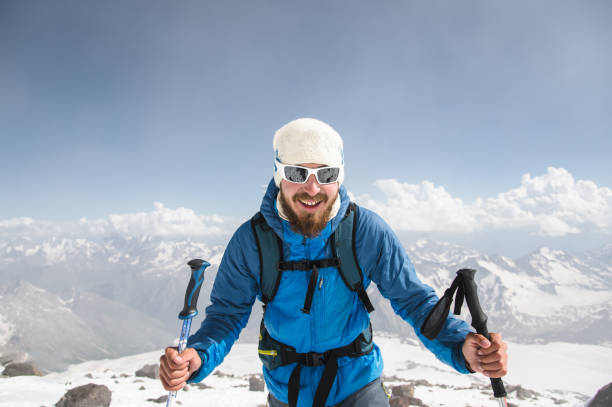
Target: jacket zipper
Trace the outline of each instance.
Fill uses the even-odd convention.
[[[311,317],[310,316],[309,321],[311,332],[311,347],[315,342],[315,330],[316,328],[314,318],[312,318],[312,313],[311,314],[310,313]],[[309,249],[307,240],[308,240],[306,236],[303,236],[303,239],[302,243],[304,246],[304,251],[306,259],[310,259],[310,254],[308,249]],[[313,273],[312,269],[310,272]],[[311,307],[311,312],[312,312],[312,308]]]

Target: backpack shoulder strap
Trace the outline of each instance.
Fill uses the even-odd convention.
[[[282,242],[278,237],[274,231],[270,228],[260,211],[251,218],[251,225],[258,249],[260,268],[260,281],[263,303],[266,304],[273,299],[279,286],[282,274],[278,267],[283,258],[283,253]]]
[[[355,247],[355,236],[358,213],[357,207],[355,203],[351,202],[344,218],[340,223],[333,235],[333,241],[332,248],[334,257],[338,257],[340,261],[338,269],[344,282],[349,289],[356,292],[368,312],[372,312],[374,308],[365,290],[363,282],[363,275],[357,259]]]

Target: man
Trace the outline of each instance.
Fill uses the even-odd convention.
[[[227,246],[211,294],[211,301],[200,329],[188,339],[188,348],[179,356],[175,348],[168,348],[160,360],[160,377],[165,390],[179,390],[188,382],[200,382],[221,363],[247,322],[256,297],[265,303],[259,351],[271,406],[358,406],[388,406],[389,402],[380,381],[383,365],[381,351],[372,340],[369,313],[373,308],[364,290],[373,281],[397,314],[413,326],[421,341],[441,360],[462,373],[479,372],[489,377],[500,377],[506,374],[507,366],[506,346],[499,334],[491,333],[491,342],[472,331],[464,321],[449,316],[440,334],[432,341],[422,336],[419,329],[437,300],[434,290],[420,282],[404,249],[388,225],[375,213],[350,203],[346,190],[342,184],[344,176],[342,139],[332,127],[318,120],[305,118],[291,121],[274,134],[275,172],[262,202],[259,214],[238,229]]]

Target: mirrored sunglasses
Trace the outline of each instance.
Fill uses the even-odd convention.
[[[277,167],[277,171],[281,174],[282,178],[290,182],[301,184],[306,183],[311,174],[315,174],[318,184],[329,184],[337,181],[339,177],[342,167],[324,167],[311,169],[311,168],[293,165],[286,165],[281,163],[277,160],[275,160],[275,166]]]

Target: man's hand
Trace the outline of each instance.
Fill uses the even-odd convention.
[[[507,346],[499,333],[490,333],[491,342],[482,335],[474,333],[469,333],[466,338],[462,347],[462,351],[469,368],[473,371],[481,373],[485,376],[492,378],[498,378],[507,374]]]
[[[197,371],[200,367],[202,362],[196,350],[192,348],[187,348],[179,355],[176,347],[169,347],[165,349],[165,354],[160,357],[160,379],[165,390],[170,391],[176,391],[181,389],[185,386],[186,382],[193,372]]]

